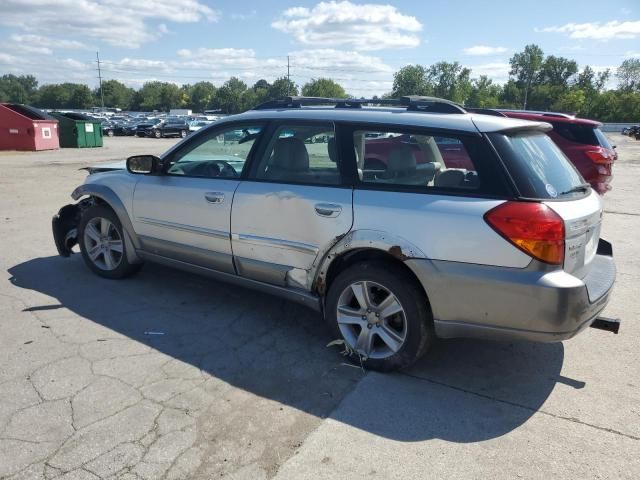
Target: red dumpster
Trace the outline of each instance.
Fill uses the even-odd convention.
[[[20,104],[4,103],[0,105],[0,150],[27,150],[31,151],[55,149],[59,149],[58,121],[48,115],[44,112],[35,108]]]

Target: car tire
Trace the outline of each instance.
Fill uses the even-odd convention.
[[[133,264],[128,261],[122,226],[116,214],[108,207],[104,205],[95,205],[90,207],[83,213],[78,230],[78,241],[83,259],[90,270],[102,277],[110,279],[120,279],[134,274],[141,268],[142,264]]]
[[[185,130],[181,130],[180,135],[181,138],[185,138],[187,136],[187,132]]]
[[[113,137],[114,135],[114,131],[112,130],[107,130],[107,132],[106,132],[108,137]]]
[[[162,138],[162,132],[159,130],[155,130],[154,133],[154,137],[157,138]]]
[[[372,261],[363,261],[355,264],[342,271],[331,283],[325,302],[325,317],[334,339],[342,340],[352,361],[368,369],[380,371],[390,371],[405,368],[413,364],[429,350],[435,339],[432,315],[428,300],[420,286],[400,267],[388,262]],[[355,292],[359,290],[368,292],[367,297],[371,302],[366,307]],[[367,337],[361,344],[371,346],[369,353],[357,347],[362,337]],[[391,312],[397,310],[398,304],[401,310],[389,316],[384,316],[384,311]],[[389,300],[387,293],[393,297]]]

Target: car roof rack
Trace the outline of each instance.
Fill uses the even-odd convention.
[[[574,119],[575,115],[568,114],[559,112],[553,112],[533,110],[511,109],[498,109],[499,111],[506,112],[521,113],[525,113],[538,114],[542,116],[553,117],[559,118]]]
[[[479,114],[495,116],[502,117],[507,117],[501,111],[493,109],[487,108],[465,107],[465,110],[470,113],[475,113]]]
[[[283,98],[267,101],[253,108],[255,110],[278,109],[290,109],[301,108],[304,106],[328,106],[333,105],[337,108],[361,108],[365,105],[387,106],[406,107],[406,111],[418,112],[463,114],[468,112],[461,106],[448,100],[435,97],[419,96],[404,96],[397,99],[379,99],[349,98],[345,99],[320,97],[288,96]]]

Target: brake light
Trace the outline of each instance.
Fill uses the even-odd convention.
[[[610,151],[606,149],[597,149],[599,150],[587,151],[586,154],[594,164],[607,164],[612,163],[615,159],[615,153]]]
[[[549,207],[541,203],[509,201],[502,204],[487,212],[484,216],[485,221],[498,233],[515,246],[527,254],[543,262],[556,265],[562,264],[564,259],[565,241],[565,232],[563,219]]]

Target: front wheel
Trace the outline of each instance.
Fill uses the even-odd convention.
[[[399,267],[389,263],[365,261],[354,265],[340,273],[332,283],[327,296],[325,314],[334,338],[343,340],[354,361],[374,370],[387,371],[404,368],[414,363],[429,349],[435,337],[432,317],[427,298],[421,288]]]
[[[183,130],[180,133],[180,137],[183,138],[185,138],[187,135],[187,131]]]
[[[154,133],[155,138],[161,138],[162,136],[162,132],[159,130],[155,130]]]
[[[127,277],[140,269],[141,264],[130,264],[127,258],[123,230],[119,220],[115,213],[109,208],[103,205],[94,205],[84,212],[78,229],[79,233],[78,238],[82,256],[86,264],[94,273],[105,278],[116,279]]]

